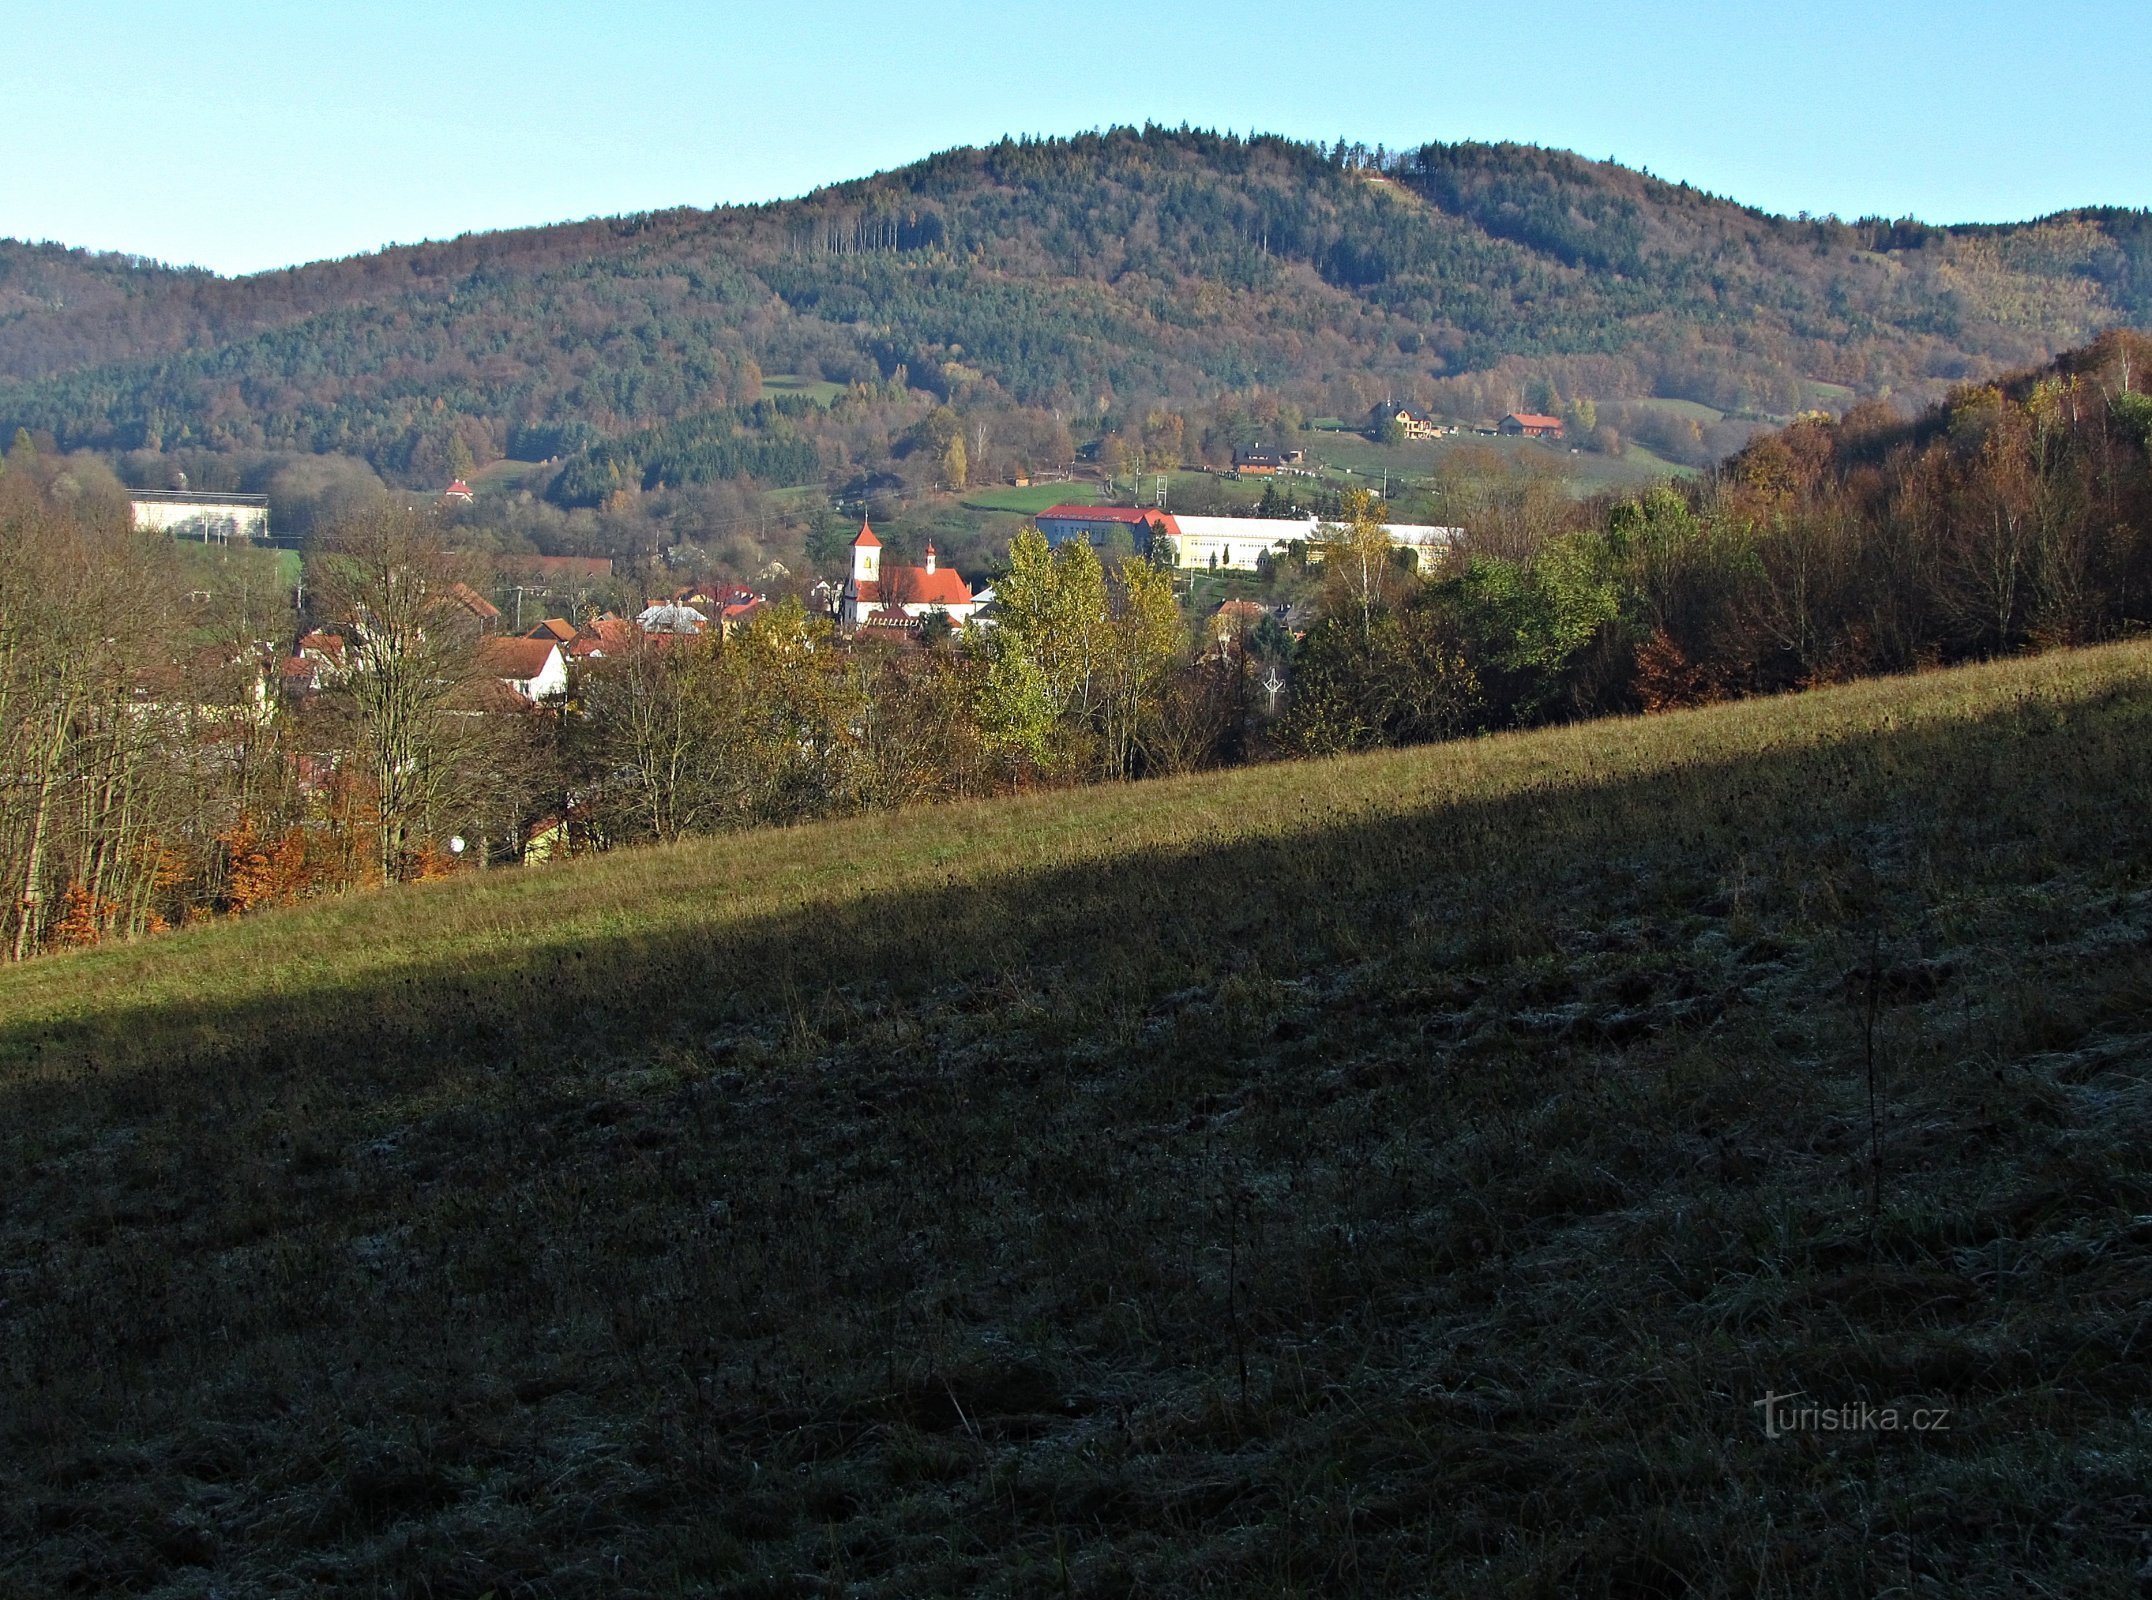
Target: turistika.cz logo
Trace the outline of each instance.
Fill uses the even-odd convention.
[[[1771,1391],[1753,1404],[1762,1414],[1765,1437],[1774,1439],[1793,1432],[1901,1432],[1928,1433],[1949,1430],[1950,1407],[1903,1408],[1888,1406],[1880,1407],[1864,1402],[1832,1406],[1794,1404],[1806,1394],[1803,1390],[1781,1395]]]

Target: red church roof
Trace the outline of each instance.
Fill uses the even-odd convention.
[[[853,542],[854,548],[879,548],[882,542],[873,532],[870,525],[864,521],[861,530],[857,538]]]
[[[861,601],[950,606],[972,604],[971,588],[954,569],[940,568],[930,571],[920,567],[893,566],[884,568],[882,580],[861,582],[856,586]]]

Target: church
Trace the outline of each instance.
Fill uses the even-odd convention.
[[[993,597],[991,589],[975,593],[956,570],[938,566],[934,545],[927,544],[922,567],[883,563],[883,544],[865,522],[853,543],[851,573],[835,608],[838,619],[845,627],[915,627],[932,612],[943,612],[954,626],[961,628]]]

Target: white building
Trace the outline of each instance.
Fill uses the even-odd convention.
[[[134,527],[165,531],[178,538],[221,544],[237,541],[265,542],[269,535],[268,497],[264,496],[178,491],[131,491],[130,502]]]
[[[1174,515],[1164,533],[1175,539],[1176,565],[1185,570],[1255,570],[1261,556],[1281,557],[1295,540],[1314,545],[1324,539],[1324,525],[1314,516],[1303,521],[1259,518]],[[1464,531],[1460,528],[1431,525],[1392,523],[1383,525],[1392,546],[1413,551],[1416,568],[1424,570],[1434,563]]]
[[[566,661],[556,642],[548,639],[490,637],[481,642],[480,661],[485,671],[525,699],[537,703],[564,693],[567,687]]]

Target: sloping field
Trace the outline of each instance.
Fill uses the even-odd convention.
[[[0,1592],[418,1594],[2138,1594],[2152,1467],[2142,1409],[2151,1373],[2152,649],[2130,645],[1689,713],[1361,758],[869,818],[354,899],[0,973]]]

